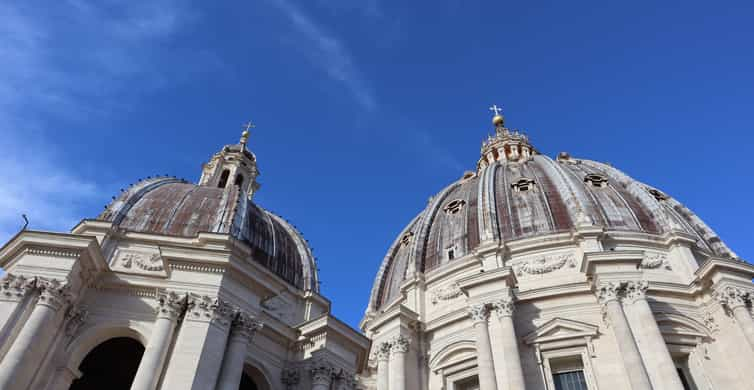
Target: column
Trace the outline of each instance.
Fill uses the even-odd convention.
[[[294,368],[287,368],[282,371],[281,376],[281,381],[284,385],[286,390],[292,390],[296,389],[300,381],[300,375],[298,370]]]
[[[233,321],[231,327],[230,335],[218,383],[217,390],[238,390],[241,380],[248,347],[257,331],[262,328],[262,323],[245,313],[239,312]]]
[[[651,384],[637,346],[628,324],[627,320],[619,299],[619,295],[622,289],[622,284],[618,282],[608,282],[600,286],[597,292],[599,300],[612,328],[622,357],[632,390],[652,390]]]
[[[754,322],[750,313],[747,307],[747,301],[751,299],[751,292],[747,289],[735,286],[728,286],[715,291],[714,296],[720,304],[724,306],[734,318],[736,322],[744,334],[752,349],[754,349]]]
[[[389,367],[390,343],[384,342],[377,346],[376,358],[377,360],[377,390],[389,390]]]
[[[186,295],[173,292],[161,293],[158,297],[157,316],[148,342],[141,360],[135,377],[130,390],[154,390],[157,383],[161,375],[163,366],[172,341],[173,335],[178,318],[182,315],[185,309],[186,301]]]
[[[5,356],[0,363],[0,389],[8,390],[19,389],[25,389],[30,379],[31,375],[39,365],[51,339],[50,332],[46,332],[47,328],[51,326],[59,310],[69,302],[69,287],[59,280],[37,277],[36,286],[39,291],[39,297],[29,317],[20,329],[19,333]]]
[[[0,283],[0,325],[0,348],[5,344],[16,321],[19,314],[19,306],[29,294],[36,286],[36,278],[28,278],[22,275],[15,275],[7,272]]]
[[[492,353],[488,325],[488,311],[486,304],[480,303],[469,307],[468,312],[474,326],[477,351],[477,361],[480,390],[497,390],[497,386],[492,357]]]
[[[629,281],[625,286],[626,301],[631,303],[627,309],[633,311],[639,321],[633,329],[633,335],[642,334],[641,340],[645,342],[642,353],[644,353],[646,366],[652,366],[656,375],[656,388],[675,390],[683,390],[684,388],[676,369],[675,365],[646,298],[646,292],[649,285],[647,281]]]
[[[325,360],[320,359],[313,361],[310,367],[312,390],[329,390],[332,383],[333,375],[333,368],[331,364]]]
[[[391,343],[389,367],[390,371],[389,377],[390,381],[389,390],[406,390],[406,376],[405,372],[406,364],[406,357],[409,347],[409,340],[403,336],[397,336]]]
[[[228,341],[230,326],[236,311],[230,304],[215,296],[189,294],[187,300],[187,309],[170,356],[161,386],[162,389],[179,390],[213,389],[217,385]]]
[[[525,390],[525,383],[518,344],[518,338],[516,334],[513,318],[513,314],[515,309],[515,303],[513,297],[509,296],[498,300],[492,303],[501,326],[503,351],[502,356],[504,360],[504,366],[506,370],[506,376],[508,379],[509,389]]]

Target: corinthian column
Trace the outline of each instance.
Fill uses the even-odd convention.
[[[390,382],[389,390],[406,390],[406,377],[405,373],[406,363],[406,357],[409,347],[409,340],[403,336],[398,336],[391,342],[390,367],[390,372],[389,376]]]
[[[0,389],[8,390],[25,389],[32,373],[36,370],[51,340],[50,332],[46,329],[51,326],[59,310],[66,305],[69,299],[69,287],[59,280],[37,277],[36,286],[39,291],[39,297],[30,315],[21,328],[19,333],[5,356],[0,363]]]
[[[315,360],[312,364],[310,370],[312,387],[310,388],[313,390],[329,390],[332,383],[333,375],[333,369],[332,365],[328,362],[324,360]]]
[[[258,330],[262,328],[262,323],[242,312],[239,312],[233,321],[227,348],[224,359],[217,388],[217,390],[238,390],[243,372],[247,349],[251,341]]]
[[[475,330],[475,335],[477,351],[477,361],[480,390],[497,390],[497,386],[492,357],[492,352],[488,326],[488,311],[486,304],[481,303],[469,306],[468,312]]]
[[[627,309],[633,311],[638,322],[631,332],[635,335],[641,335],[641,339],[645,341],[642,352],[645,356],[647,365],[651,365],[656,373],[656,387],[665,390],[680,390],[684,389],[674,363],[646,298],[646,292],[649,285],[647,281],[628,281],[625,287],[626,301],[631,303]]]
[[[377,390],[388,390],[389,386],[389,369],[388,365],[389,363],[390,347],[389,343],[384,342],[377,346],[376,358],[377,360]]]
[[[138,368],[130,390],[154,390],[158,380],[159,380],[168,350],[171,344],[173,335],[178,318],[183,314],[186,306],[186,295],[173,292],[162,293],[158,296],[157,317],[154,324],[153,329]]]
[[[714,292],[714,296],[720,304],[730,311],[739,327],[740,327],[752,349],[754,349],[754,322],[750,313],[747,307],[747,303],[751,298],[751,292],[744,288],[733,286],[728,286]]]
[[[513,317],[515,307],[515,303],[513,297],[507,297],[498,300],[492,303],[495,310],[502,329],[502,338],[503,352],[501,356],[504,361],[504,366],[506,370],[509,385],[509,389],[516,389],[525,390],[525,382],[518,345],[518,338],[515,332]]]
[[[29,294],[36,287],[36,278],[28,278],[22,275],[15,275],[8,272],[0,282],[0,325],[0,346],[5,344],[12,329],[19,312],[18,308]]]
[[[630,328],[621,304],[619,300],[619,295],[622,289],[622,284],[618,282],[608,282],[600,286],[597,292],[599,301],[603,305],[603,309],[607,316],[616,338],[621,355],[628,375],[632,390],[652,390],[649,378],[645,367],[643,363],[636,343]]]

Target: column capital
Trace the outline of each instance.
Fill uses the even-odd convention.
[[[512,317],[515,310],[515,301],[513,296],[509,296],[495,300],[491,304],[496,313],[499,318]]]
[[[16,275],[11,273],[7,273],[0,282],[0,299],[14,301],[20,301],[31,291],[36,288],[36,277],[26,277],[22,275]]]
[[[635,301],[646,299],[646,293],[649,287],[648,281],[644,280],[638,281],[628,281],[624,283],[624,290],[625,298],[627,298],[630,303],[637,302]]]
[[[488,317],[488,311],[487,304],[483,303],[479,303],[470,305],[467,309],[469,315],[471,319],[473,324],[484,322],[486,322]]]
[[[285,368],[281,373],[281,382],[285,385],[286,389],[293,389],[300,381],[300,373],[298,369],[294,368]]]
[[[752,291],[751,290],[736,286],[725,286],[725,287],[716,289],[713,293],[713,297],[722,305],[728,309],[733,310],[739,307],[746,307],[747,303],[751,300]]]
[[[410,340],[400,334],[390,341],[390,351],[392,354],[401,353],[407,353],[410,345]]]
[[[329,386],[332,382],[333,377],[334,369],[332,365],[329,361],[322,359],[315,359],[310,365],[310,369],[309,369],[312,379],[312,385],[322,385]]]
[[[70,287],[63,281],[51,278],[37,277],[36,286],[39,292],[38,305],[46,306],[56,311],[69,302],[70,298]]]
[[[231,338],[242,338],[251,342],[256,333],[263,328],[263,323],[251,315],[242,311],[238,311],[235,316],[232,322]]]
[[[604,305],[612,301],[619,301],[620,295],[622,288],[622,282],[611,281],[599,285],[596,291],[597,297],[600,303]]]
[[[182,294],[172,291],[162,291],[158,293],[157,301],[158,299],[157,312],[157,318],[165,318],[175,322],[183,314],[186,308],[186,301],[187,297],[186,294]]]
[[[382,361],[385,362],[389,360],[389,356],[391,348],[391,343],[387,342],[382,342],[376,346],[375,356],[378,361]]]
[[[191,320],[215,323],[224,327],[230,325],[234,314],[234,308],[227,302],[217,297],[205,295],[201,296],[189,295],[187,305],[187,312],[186,319]]]

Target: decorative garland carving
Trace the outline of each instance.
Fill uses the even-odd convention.
[[[145,271],[156,272],[165,270],[162,261],[161,256],[157,253],[148,256],[144,254],[132,252],[127,252],[120,259],[120,264],[125,268],[131,268],[132,266]]]
[[[457,283],[453,283],[443,287],[439,287],[430,292],[431,304],[436,305],[440,301],[446,301],[451,300],[458,297],[462,295],[463,293],[461,289]]]
[[[669,263],[665,254],[657,253],[646,253],[645,256],[640,265],[641,268],[648,269],[654,269],[658,268],[663,267],[668,270],[672,270],[670,263]]]
[[[550,255],[540,257],[520,263],[515,267],[517,276],[522,276],[524,273],[532,275],[538,275],[552,272],[562,268],[567,264],[570,268],[575,267],[575,259],[573,254],[569,253],[568,254]]]

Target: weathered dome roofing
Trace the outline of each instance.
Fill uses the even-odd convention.
[[[130,187],[113,200],[98,219],[112,222],[117,227],[130,231],[185,237],[193,237],[202,232],[227,233],[249,245],[251,249],[251,260],[259,263],[289,283],[301,289],[318,290],[313,256],[306,242],[295,229],[281,218],[255,204],[236,186],[230,185],[224,188],[192,184],[175,178],[162,177],[144,180]]]
[[[476,250],[483,243],[504,243],[527,238],[570,231],[579,226],[597,226],[608,232],[622,231],[651,235],[661,235],[671,231],[681,232],[696,238],[699,249],[718,256],[735,256],[709,227],[683,205],[655,188],[634,180],[608,164],[573,158],[563,153],[555,160],[539,154],[533,149],[526,138],[501,127],[497,136],[485,142],[476,174],[466,175],[431,198],[428,205],[401,233],[390,248],[379,270],[372,292],[369,310],[375,310],[400,297],[400,287],[407,275],[417,272],[430,272]]]

